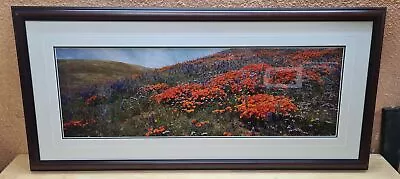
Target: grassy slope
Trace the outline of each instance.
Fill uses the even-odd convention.
[[[149,127],[167,126],[173,136],[190,135],[194,130],[198,136],[205,132],[209,135],[218,136],[222,135],[226,131],[232,132],[235,135],[240,135],[245,133],[250,127],[246,128],[241,126],[242,122],[238,115],[234,113],[214,114],[210,111],[220,108],[211,105],[205,106],[193,113],[171,112],[173,110],[167,105],[161,105],[151,102],[148,94],[145,98],[140,98],[135,94],[131,94],[127,92],[118,95],[120,99],[97,106],[88,106],[82,103],[83,106],[71,106],[72,110],[68,112],[74,117],[70,119],[97,119],[97,124],[92,126],[95,133],[88,133],[88,129],[82,128],[82,132],[70,130],[69,136],[143,136]],[[253,57],[253,53],[248,50],[229,50],[224,52],[220,52],[200,59],[196,59],[192,61],[169,66],[165,71],[150,73],[144,76],[150,76],[149,78],[145,78],[153,84],[159,75],[166,75],[165,80],[180,83],[184,83],[191,82],[195,79],[199,81],[206,81],[210,78],[216,75],[224,72],[238,69],[245,65],[259,63],[273,63],[268,58],[261,60]],[[103,61],[87,61],[82,60],[72,61],[64,61],[59,62],[60,71],[64,71],[60,76],[64,75],[65,82],[61,84],[68,84],[68,86],[75,87],[82,85],[92,86],[99,83],[107,81],[114,81],[119,78],[126,77],[146,71],[145,68],[117,62]],[[326,102],[320,98],[313,98],[322,95],[314,91],[303,88],[291,93],[294,96],[305,93],[309,95],[302,95],[299,101],[310,102],[311,108],[316,108],[319,112],[310,111],[310,105],[305,109],[305,113],[301,117],[291,118],[290,122],[283,121],[279,121],[275,124],[267,125],[275,128],[273,130],[264,127],[265,131],[272,133],[276,130],[290,131],[286,126],[302,126],[302,128],[309,127],[309,124],[315,125],[317,129],[310,130],[315,131],[316,135],[330,135],[335,128],[336,124],[330,124],[327,128],[325,123],[319,121],[315,122],[309,122],[309,119],[320,118],[323,120],[332,118],[324,113],[337,114],[331,111],[320,112],[327,108],[322,108],[316,101]],[[239,54],[241,60],[219,60],[219,55],[225,53]],[[196,127],[190,121],[194,119],[201,121],[210,121],[210,124],[203,127]],[[125,103],[126,108],[121,109],[122,100],[127,96],[133,96],[133,99],[141,99],[142,101],[129,101]],[[285,50],[280,50],[282,56],[289,55],[289,51]],[[106,114],[102,113],[104,108],[108,109]],[[80,112],[84,109],[89,112]],[[295,120],[296,124],[291,123]],[[158,83],[163,80],[157,80]],[[318,132],[319,129],[324,131]]]
[[[128,64],[120,62],[111,61],[93,60],[58,60],[58,73],[60,81],[60,85],[62,89],[72,90],[91,85],[104,83],[108,81],[114,81],[123,78],[131,77],[133,75],[139,74],[149,69],[140,66]]]

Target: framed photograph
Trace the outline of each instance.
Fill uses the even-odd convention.
[[[368,163],[386,8],[340,9],[144,9],[45,7],[12,7],[30,160],[31,170],[94,170],[117,169],[368,169]]]

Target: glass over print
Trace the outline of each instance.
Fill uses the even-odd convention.
[[[30,163],[30,169],[34,171],[50,170],[177,169],[343,169],[368,169],[369,150],[374,113],[386,8],[288,9],[147,9],[121,8],[47,7],[24,7],[12,7],[12,11]]]
[[[60,108],[62,112],[63,138],[78,137],[82,138],[93,137],[175,136],[222,136],[248,136],[291,137],[295,136],[310,137],[335,137],[337,133],[342,69],[345,47],[339,46],[322,46],[317,47],[166,47],[139,48],[135,47],[55,47],[54,50],[58,72],[60,100]]]

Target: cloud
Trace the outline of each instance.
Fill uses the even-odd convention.
[[[206,56],[224,50],[223,48],[56,48],[56,59],[72,60],[76,59],[95,60],[105,60],[122,62],[126,63],[139,65],[152,68],[158,68],[169,65]]]

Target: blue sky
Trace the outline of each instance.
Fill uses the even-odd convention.
[[[224,50],[223,48],[55,48],[56,59],[72,60],[76,59],[95,60],[104,60],[122,62],[130,64],[134,64],[139,65],[146,67],[153,68],[158,68],[169,65],[206,56]]]

